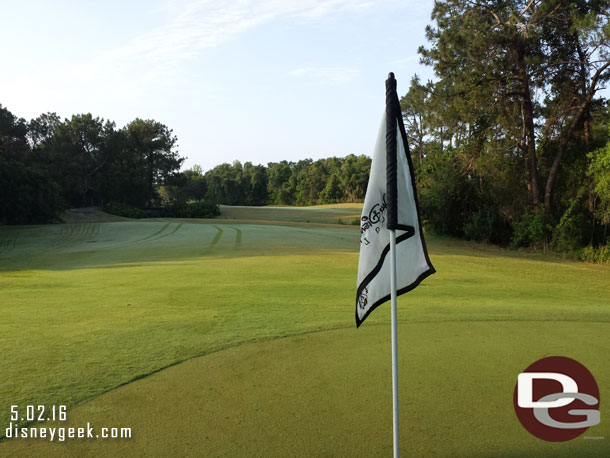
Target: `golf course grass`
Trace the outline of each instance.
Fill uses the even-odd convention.
[[[330,206],[315,208],[223,208],[223,217],[212,220],[129,220],[92,211],[71,213],[64,224],[0,228],[0,456],[382,457],[392,455],[389,306],[382,306],[356,331],[354,309],[359,244],[358,227],[349,225],[358,206]],[[519,457],[610,456],[610,411],[606,398],[610,384],[610,267],[561,260],[556,257],[507,251],[491,246],[428,236],[429,255],[438,273],[398,300],[402,456]],[[589,440],[581,437],[567,443],[547,443],[530,436],[518,422],[511,403],[517,374],[536,360],[549,355],[569,356],[581,362],[595,375],[600,389],[602,422],[584,434],[605,439]],[[67,422],[45,422],[44,426],[132,427],[132,439],[69,439],[62,443],[39,439],[4,439],[12,405],[68,405]]]

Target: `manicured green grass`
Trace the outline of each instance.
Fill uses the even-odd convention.
[[[387,456],[391,451],[391,408],[388,307],[382,305],[358,331],[354,325],[354,303],[358,242],[357,227],[324,226],[329,209],[297,209],[315,214],[316,225],[294,223],[299,219],[291,214],[292,225],[244,224],[240,220],[194,221],[187,220],[82,222],[22,228],[0,227],[0,436],[9,423],[10,405],[37,404],[79,406],[68,410],[69,423],[133,427],[134,438],[126,441],[70,441],[64,444],[12,439],[0,444],[0,455],[141,456]],[[563,261],[550,257],[509,252],[494,247],[429,237],[430,258],[439,272],[399,300],[403,456],[603,456],[610,444],[610,411],[603,399],[610,380],[607,350],[610,345],[610,267]],[[602,423],[586,434],[607,437],[599,441],[575,440],[567,444],[549,444],[533,438],[520,426],[512,409],[512,394],[517,374],[535,360],[553,354],[570,356],[586,364],[597,378],[602,398]],[[259,220],[271,220],[292,209],[257,208]],[[138,381],[129,382],[184,360],[190,360]]]
[[[221,206],[222,213],[220,218],[261,221],[303,222],[308,223],[345,224],[352,224],[355,220],[359,220],[362,206],[362,204],[337,204],[333,205],[322,205],[307,207],[293,207],[271,206],[267,207]]]

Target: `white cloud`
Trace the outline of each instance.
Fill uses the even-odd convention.
[[[355,69],[340,67],[303,67],[291,71],[287,74],[297,77],[305,77],[332,84],[341,84],[349,82],[353,80],[359,76],[359,71]]]
[[[412,55],[402,59],[397,59],[390,62],[390,64],[400,66],[411,65],[419,63],[420,56],[421,55],[417,54],[416,55]]]
[[[161,14],[165,21],[157,27],[144,32],[124,44],[64,71],[66,78],[74,79],[82,83],[89,81],[101,84],[109,90],[116,90],[117,86],[129,97],[142,92],[144,88],[178,86],[192,78],[187,72],[187,63],[196,60],[205,50],[217,47],[228,41],[236,38],[252,29],[277,20],[314,21],[346,11],[359,11],[372,7],[373,3],[369,0],[187,0],[175,2],[163,2],[154,7],[152,14]],[[358,75],[354,70],[337,68],[307,68],[297,70],[295,75],[301,74],[331,83],[342,83],[353,79]]]
[[[113,51],[111,55],[116,58],[128,59],[137,58],[160,64],[166,64],[194,58],[206,49],[215,47],[244,33],[250,29],[278,19],[314,20],[340,12],[361,10],[373,5],[369,0],[238,0],[231,1],[205,0],[191,1],[160,5],[161,10],[170,17],[166,23],[137,37],[125,45]]]
[[[148,18],[155,17],[158,25],[144,30],[125,42],[94,55],[72,60],[71,64],[47,68],[45,74],[33,76],[28,91],[23,85],[24,74],[0,75],[2,86],[11,88],[15,97],[4,97],[5,103],[14,98],[22,105],[29,102],[28,115],[42,105],[67,112],[90,108],[94,100],[102,100],[110,104],[118,100],[123,104],[153,97],[167,88],[181,88],[196,81],[198,92],[215,94],[215,88],[209,86],[199,75],[190,73],[195,71],[189,62],[197,60],[205,51],[219,46],[242,35],[255,28],[277,21],[314,22],[340,13],[365,11],[372,7],[378,7],[380,2],[394,2],[398,0],[378,0],[377,4],[369,0],[162,0],[151,8]],[[338,84],[353,80],[359,75],[357,70],[337,67],[305,67],[290,72],[294,76],[306,77],[332,84]]]

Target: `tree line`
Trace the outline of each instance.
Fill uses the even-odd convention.
[[[42,223],[57,220],[66,208],[98,206],[113,213],[131,217],[144,217],[148,214],[185,217],[204,217],[218,214],[217,204],[236,205],[308,205],[326,203],[363,201],[372,160],[364,155],[316,160],[283,161],[262,166],[236,161],[231,164],[222,164],[206,172],[199,165],[180,172],[184,159],[176,150],[177,139],[170,128],[156,121],[136,119],[120,129],[114,123],[89,114],[79,114],[63,120],[56,113],[47,113],[29,121],[17,117],[0,105],[0,224]]]
[[[184,160],[176,150],[177,138],[168,127],[158,121],[137,119],[118,129],[114,122],[101,119],[90,114],[79,114],[63,120],[56,113],[46,113],[28,122],[15,116],[0,104],[0,223],[9,224],[39,223],[57,220],[65,209],[86,206],[102,206],[109,203],[138,208],[160,205],[159,186],[181,178],[180,168]]]
[[[607,244],[610,219],[610,116],[607,99],[600,93],[610,78],[610,2],[606,0],[476,1],[440,0],[435,2],[431,23],[426,30],[428,44],[419,49],[422,61],[434,69],[437,81],[422,82],[416,75],[401,103],[410,139],[419,186],[422,208],[428,227],[436,232],[506,245],[554,248],[562,251]]]
[[[232,205],[308,205],[343,202],[358,202],[364,200],[372,159],[363,155],[357,156],[352,154],[344,158],[333,157],[319,160],[306,159],[295,162],[289,161],[271,162],[266,166],[253,164],[249,162],[242,164],[238,161],[222,164],[205,173],[201,178],[206,187],[205,196],[221,204]]]

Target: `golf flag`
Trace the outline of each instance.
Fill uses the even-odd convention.
[[[396,81],[391,73],[386,85],[386,112],[382,119],[373,155],[369,181],[360,222],[360,252],[357,283],[356,310],[356,323],[358,327],[376,307],[390,299],[391,290],[390,281],[390,229],[396,230],[396,282],[397,296],[418,287],[420,282],[435,271],[429,259],[420,222],[413,168],[396,90]],[[390,200],[396,201],[394,213],[388,204]],[[396,150],[395,160],[393,154],[387,155],[387,151]]]

